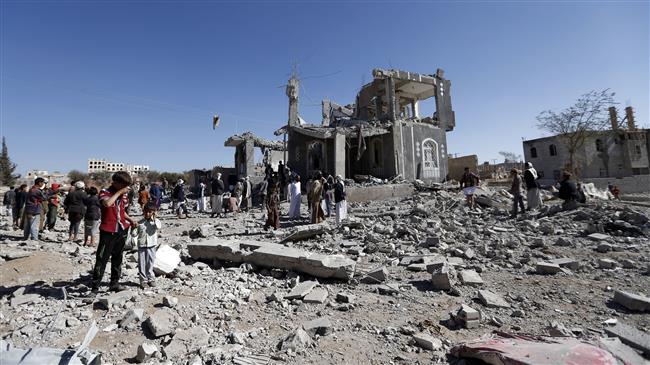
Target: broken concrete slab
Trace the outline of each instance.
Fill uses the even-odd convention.
[[[538,274],[547,275],[552,275],[558,273],[562,271],[562,269],[558,264],[545,262],[538,262],[536,265],[536,271]]]
[[[154,270],[156,274],[163,275],[168,275],[172,273],[181,262],[180,252],[167,245],[161,245],[156,252],[154,263]]]
[[[302,325],[303,329],[311,336],[313,337],[317,334],[321,336],[327,336],[331,331],[332,325],[330,320],[326,317],[322,317],[307,322]]]
[[[315,288],[302,299],[306,303],[311,303],[320,304],[324,303],[327,299],[328,295],[328,293],[327,289],[323,288]]]
[[[306,282],[301,282],[294,286],[289,294],[285,295],[284,299],[301,299],[311,292],[318,283],[319,282],[313,281],[304,281]]]
[[[472,270],[462,270],[460,273],[460,279],[463,284],[473,286],[480,286],[484,283],[482,279],[478,273],[476,271]]]
[[[593,233],[589,235],[588,234],[587,238],[593,241],[604,241],[609,239],[612,238],[608,235],[600,233]]]
[[[639,294],[635,294],[623,291],[617,290],[616,289],[613,299],[614,302],[621,305],[626,308],[630,310],[644,312],[650,312],[650,298]]]
[[[99,305],[106,309],[111,309],[114,305],[119,306],[125,303],[133,298],[137,294],[132,291],[121,291],[102,296],[97,299]]]
[[[176,332],[171,342],[163,348],[163,352],[168,359],[178,359],[183,357],[197,349],[202,348],[208,345],[209,334],[207,332],[203,327],[196,326],[186,330],[180,330]]]
[[[322,223],[299,226],[295,227],[294,231],[281,242],[293,242],[308,239],[321,234],[325,233],[330,227],[327,222],[322,222]]]
[[[171,309],[167,308],[163,308],[156,311],[145,321],[145,325],[149,330],[154,337],[159,337],[173,333],[175,328],[175,313]]]
[[[361,282],[366,283],[372,284],[381,283],[389,279],[389,274],[387,270],[383,265],[382,267],[378,268],[375,269],[367,273],[361,280]]]
[[[480,313],[476,310],[467,305],[462,304],[455,315],[456,319],[463,323],[464,327],[469,329],[473,328],[477,328],[480,324]]]
[[[603,328],[608,335],[620,338],[623,343],[639,350],[643,352],[645,356],[650,356],[650,335],[640,331],[633,327],[618,322],[615,326]]]
[[[646,363],[644,359],[632,348],[622,343],[618,337],[607,338],[603,337],[603,338],[598,339],[598,346],[607,350],[611,353],[624,364],[642,364]]]
[[[506,302],[504,298],[497,294],[491,291],[487,290],[479,290],[478,293],[479,298],[484,305],[491,308],[510,308],[510,303]]]
[[[555,264],[562,268],[568,268],[575,271],[580,267],[579,263],[577,260],[570,258],[561,258],[557,259],[551,260],[549,262],[553,264]]]
[[[615,261],[616,260],[599,258],[598,260],[598,264],[599,268],[604,269],[613,269],[617,267],[618,265],[619,264]]]
[[[418,346],[427,350],[435,351],[442,348],[442,342],[441,340],[430,335],[426,333],[421,332],[413,335],[413,339]]]
[[[261,267],[266,267],[297,271],[321,278],[335,278],[345,280],[349,280],[353,274],[356,262],[343,255],[327,255],[310,252],[277,244],[257,241],[230,241],[214,239],[212,240],[188,244],[188,250],[191,257],[196,260],[210,260],[217,259],[239,263],[244,262],[254,264]]]
[[[163,297],[163,301],[162,304],[167,307],[172,308],[176,306],[178,304],[179,300],[178,298],[171,296],[167,295]]]

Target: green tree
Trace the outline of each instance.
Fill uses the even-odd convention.
[[[0,155],[0,182],[2,185],[11,186],[15,184],[15,181],[21,176],[18,174],[14,174],[16,168],[16,164],[12,163],[9,157],[8,150],[5,139],[3,136],[2,141],[2,151]]]

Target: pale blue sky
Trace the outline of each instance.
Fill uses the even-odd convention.
[[[372,68],[394,68],[429,74],[441,67],[452,82],[452,102],[458,126],[448,134],[449,153],[478,154],[480,162],[499,158],[499,150],[522,153],[521,138],[535,138],[544,135],[534,127],[536,115],[544,109],[558,109],[569,105],[580,95],[593,89],[612,88],[621,107],[633,105],[639,124],[649,127],[649,6],[647,1],[541,1],[525,2],[503,1],[353,1],[349,2],[247,1],[28,1],[1,1],[1,128],[20,174],[29,169],[85,170],[88,157],[151,165],[152,169],[174,171],[233,164],[233,149],[222,146],[227,136],[248,130],[270,139],[274,130],[287,122],[287,101],[283,87],[296,61],[302,80],[299,113],[309,122],[320,123],[320,99],[329,98],[343,104],[352,102],[361,84],[370,81]],[[218,112],[223,120],[216,132],[211,129],[211,116]]]

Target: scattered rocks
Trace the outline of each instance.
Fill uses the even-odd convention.
[[[155,344],[144,342],[138,346],[137,353],[135,360],[139,363],[144,363],[150,360],[155,354],[159,350]]]

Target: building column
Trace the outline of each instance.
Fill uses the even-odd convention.
[[[334,175],[341,175],[345,180],[346,176],[345,172],[346,170],[346,138],[345,134],[340,133],[337,131],[334,136]]]
[[[244,176],[242,177],[251,176],[254,174],[255,167],[254,154],[254,142],[251,140],[246,140],[243,146],[243,152],[241,157],[241,161],[243,164],[243,171],[240,173]]]

